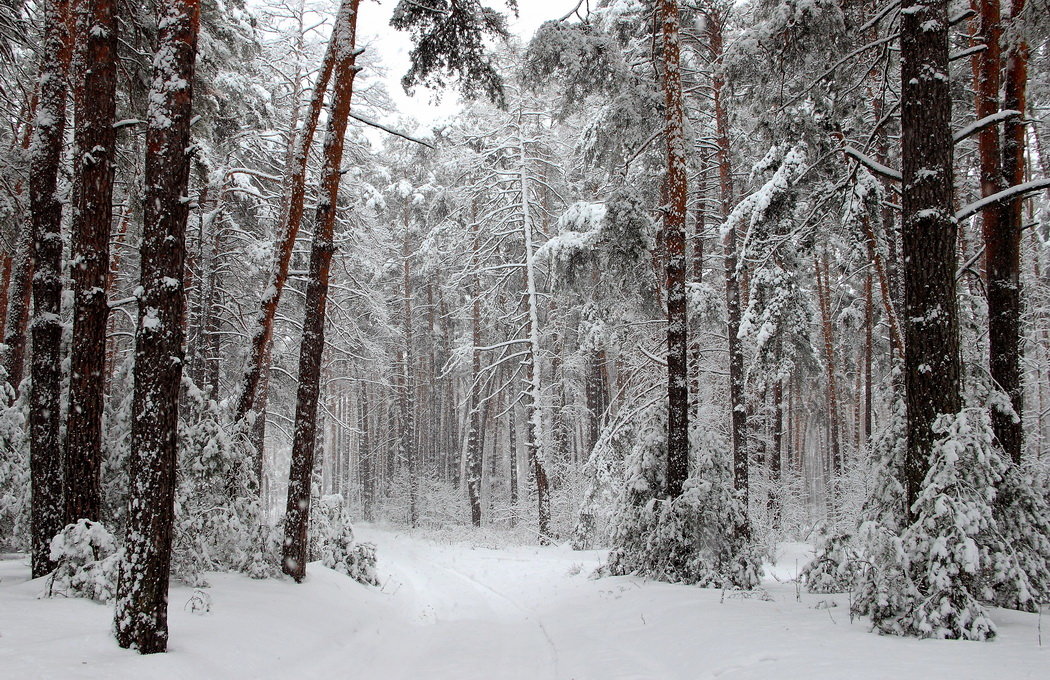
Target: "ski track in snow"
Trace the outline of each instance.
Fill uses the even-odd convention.
[[[408,533],[358,526],[359,538],[377,543],[382,588],[368,588],[313,563],[302,586],[287,580],[254,581],[240,575],[210,574],[212,610],[201,617],[184,609],[193,589],[174,586],[170,596],[170,653],[145,657],[118,648],[111,636],[112,607],[81,600],[39,600],[43,581],[29,581],[24,559],[0,558],[0,674],[4,678],[68,678],[119,679],[360,678],[364,680],[683,680],[839,679],[1004,680],[1050,678],[1050,640],[1041,648],[1038,615],[992,610],[1001,635],[992,643],[903,639],[872,634],[866,620],[849,621],[848,596],[798,593],[791,581],[810,553],[805,544],[781,544],[776,565],[767,566],[764,598],[625,578],[588,579],[603,557],[601,552],[576,552],[564,547],[515,546],[498,549],[429,540],[420,533]]]

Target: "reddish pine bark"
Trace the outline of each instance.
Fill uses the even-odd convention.
[[[684,482],[688,478],[689,456],[688,429],[689,425],[686,284],[686,248],[685,229],[688,186],[684,137],[684,110],[680,64],[680,20],[677,0],[659,0],[658,14],[662,27],[662,80],[665,108],[666,175],[664,183],[667,201],[664,218],[666,252],[667,332],[668,454],[665,485],[667,496],[674,499],[681,495]]]
[[[105,384],[106,333],[109,310],[107,297],[115,147],[116,137],[113,125],[116,107],[117,29],[116,0],[80,0],[78,11],[78,36],[77,59],[84,77],[74,92],[76,127],[75,187],[72,232],[74,315],[70,355],[70,379],[65,454],[65,523],[72,523],[83,517],[98,522],[101,511],[100,473],[102,458],[102,414]]]
[[[994,407],[991,414],[994,433],[1004,450],[1015,464],[1021,463],[1024,441],[1024,434],[1021,419],[1023,412],[1023,385],[1021,363],[1022,326],[1021,313],[1020,250],[1023,224],[1022,197],[1017,197],[1000,205],[993,219],[991,228],[985,223],[986,268],[988,283],[988,297],[990,368],[992,378],[1009,398],[1014,413],[1005,413]],[[1002,148],[1002,187],[1019,185],[1024,181],[1025,124],[1014,117],[1005,123]],[[1023,42],[1010,50],[1006,60],[1003,106],[1006,110],[1026,111],[1028,46]],[[1017,17],[1024,7],[1024,0],[1012,0],[1011,15]],[[988,167],[991,172],[995,159],[991,157],[998,149],[988,148]],[[985,148],[981,146],[982,180],[984,180]],[[982,70],[998,71],[1001,59]],[[982,134],[980,141],[994,133],[994,128]],[[998,38],[998,32],[994,32],[988,39]],[[990,0],[982,3],[998,5]]]
[[[739,274],[737,264],[737,246],[735,230],[729,229],[724,240],[724,263],[726,282],[727,320],[727,336],[729,355],[731,427],[734,479],[734,487],[740,493],[743,504],[747,508],[749,473],[747,453],[747,412],[745,400],[745,382],[743,348],[738,337],[742,313]],[[725,81],[717,69],[712,77],[713,108],[715,113],[717,154],[722,218],[727,218],[733,208],[733,187],[728,117],[723,100]],[[715,62],[721,62],[723,51],[722,19],[716,10],[708,15],[707,30],[710,51]]]
[[[140,257],[139,316],[136,339],[125,564],[119,580],[115,613],[115,635],[121,647],[136,647],[141,654],[165,652],[168,640],[167,607],[174,507],[179,393],[183,362],[185,292],[183,281],[186,229],[189,207],[187,196],[194,71],[201,0],[173,0],[163,6],[150,95],[146,137],[144,217]]]
[[[311,487],[316,435],[317,405],[320,388],[321,361],[324,347],[324,330],[331,258],[334,250],[333,239],[345,135],[349,117],[355,76],[360,69],[356,65],[356,29],[359,0],[343,0],[338,12],[331,42],[333,54],[333,91],[324,143],[320,198],[316,209],[305,305],[305,314],[300,355],[299,377],[286,509],[285,532],[281,569],[300,583],[306,573]]]
[[[63,243],[61,233],[62,205],[55,194],[61,161],[66,115],[67,82],[73,41],[69,29],[69,3],[65,0],[54,0],[44,5],[44,42],[40,70],[40,96],[35,128],[30,146],[30,204],[33,239],[33,297],[31,385],[29,421],[31,484],[31,559],[33,577],[40,577],[55,567],[50,558],[50,541],[63,527],[62,487],[63,475],[59,435],[61,378],[61,266]]]

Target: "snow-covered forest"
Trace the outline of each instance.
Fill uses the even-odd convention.
[[[1041,616],[1050,606],[1050,1],[1022,0],[3,0],[0,14],[0,666],[20,677],[266,677],[346,675],[377,678],[1048,677]]]

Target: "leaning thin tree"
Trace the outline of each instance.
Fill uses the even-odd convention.
[[[185,234],[189,203],[186,199],[191,152],[190,147],[194,69],[200,16],[200,0],[170,0],[161,16],[150,96],[146,136],[145,191],[138,320],[136,336],[129,486],[125,558],[118,584],[115,618],[115,634],[120,647],[135,647],[144,654],[166,651],[168,637],[167,607],[174,507],[179,392],[183,361],[183,337]]]
[[[356,26],[360,0],[343,0],[338,11],[331,39],[334,55],[334,79],[324,146],[320,196],[316,211],[306,294],[303,336],[300,351],[299,377],[288,489],[282,563],[282,570],[299,582],[304,578],[308,556],[308,533],[317,413],[330,267],[334,246],[333,239],[345,135],[349,117],[355,76],[360,69],[356,64]]]

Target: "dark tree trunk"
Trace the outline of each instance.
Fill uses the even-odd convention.
[[[136,335],[134,383],[125,565],[119,579],[115,618],[116,638],[121,647],[135,647],[144,654],[166,651],[168,637],[167,608],[177,457],[178,408],[183,359],[185,292],[183,288],[186,228],[189,206],[186,200],[190,160],[189,155],[195,57],[200,15],[200,0],[173,0],[163,7],[153,76],[146,136],[145,187],[138,325]]]
[[[666,248],[667,328],[668,457],[665,483],[667,496],[672,499],[680,496],[689,469],[689,410],[688,387],[686,277],[687,271],[685,230],[687,197],[688,193],[684,136],[684,110],[680,64],[679,8],[677,0],[660,0],[658,5],[659,19],[662,25],[662,82],[665,106],[666,174],[664,183],[667,200],[664,217],[664,228]]]
[[[74,312],[70,360],[69,405],[66,428],[65,467],[65,523],[72,523],[83,517],[98,522],[101,510],[100,475],[102,456],[102,415],[105,392],[106,334],[109,310],[107,298],[115,148],[116,137],[113,125],[116,107],[117,29],[116,0],[82,0],[79,6],[77,60],[84,79],[75,90],[75,202],[72,220],[72,237]]]
[[[63,471],[59,436],[61,377],[61,264],[63,245],[61,233],[62,205],[56,195],[57,181],[61,163],[66,114],[67,81],[71,57],[72,37],[69,31],[69,6],[66,0],[55,0],[44,5],[45,35],[40,70],[40,96],[36,127],[30,147],[30,204],[33,239],[33,299],[31,387],[29,421],[31,484],[31,559],[33,576],[38,577],[50,572],[54,566],[50,559],[50,541],[63,527]]]
[[[330,265],[334,246],[333,239],[345,135],[350,111],[354,80],[359,69],[356,65],[356,29],[359,0],[343,0],[334,25],[332,41],[334,56],[333,91],[324,145],[320,198],[316,211],[306,296],[295,419],[287,500],[282,566],[284,572],[300,583],[305,575],[307,556],[311,485],[316,437],[317,404],[319,394]]]
[[[375,467],[373,457],[373,448],[371,435],[369,399],[367,386],[363,385],[360,387],[359,404],[359,426],[361,433],[358,455],[359,474],[361,487],[363,516],[366,521],[375,521]]]
[[[25,351],[32,287],[34,248],[34,232],[31,224],[22,230],[16,245],[9,285],[7,291],[8,296],[3,339],[4,344],[3,365],[7,381],[17,394],[24,375]]]
[[[931,449],[936,437],[931,427],[939,414],[955,414],[961,409],[961,392],[958,315],[955,280],[957,229],[953,208],[953,149],[949,84],[947,0],[905,0],[901,13],[901,32],[903,217],[902,236],[905,295],[905,378],[907,414],[907,451],[905,465],[906,502],[909,512],[930,466]]]
[[[6,328],[6,324],[9,298],[8,294],[11,282],[11,278],[14,261],[14,257],[12,254],[5,252],[2,257],[2,261],[0,277],[0,329]]]

